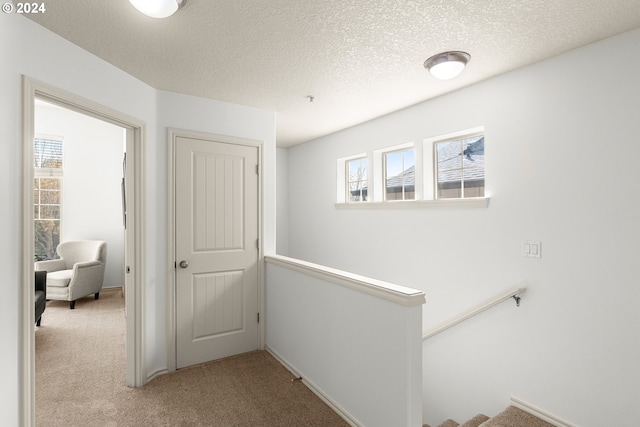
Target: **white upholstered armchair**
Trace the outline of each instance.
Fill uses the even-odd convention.
[[[59,300],[70,301],[70,308],[74,309],[76,300],[91,294],[95,294],[95,299],[99,299],[99,293],[103,285],[106,260],[106,241],[83,240],[81,241],[67,241],[59,244],[56,250],[61,259],[41,261],[35,262],[35,271],[47,271],[46,285],[46,296],[48,300]]]

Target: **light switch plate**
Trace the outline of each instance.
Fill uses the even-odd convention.
[[[522,250],[522,256],[528,257],[541,258],[541,241],[533,240],[523,241]]]

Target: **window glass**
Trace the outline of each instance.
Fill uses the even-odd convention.
[[[484,197],[485,181],[484,158],[484,136],[480,135],[456,140],[435,142],[435,148],[437,160],[436,169],[436,193],[438,199],[453,198]]]
[[[36,138],[34,142],[34,167],[41,169],[62,169],[62,140],[46,138]]]
[[[358,158],[346,162],[347,178],[347,200],[350,202],[363,202],[368,200],[367,171],[367,158]]]
[[[40,178],[36,177],[34,185],[34,216],[35,256],[36,260],[53,259],[57,257],[56,248],[60,241],[60,178]],[[52,181],[57,182],[56,186],[58,189],[51,190]]]
[[[384,158],[384,164],[385,200],[411,200],[415,199],[415,157],[413,149],[407,149],[385,153]]]
[[[36,138],[34,142],[34,240],[35,260],[53,259],[57,257],[56,249],[60,241],[61,189],[62,165],[62,139]]]

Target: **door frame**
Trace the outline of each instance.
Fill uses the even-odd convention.
[[[126,382],[129,387],[142,387],[145,382],[143,370],[144,352],[144,309],[144,291],[145,265],[144,261],[145,245],[145,189],[144,184],[145,168],[144,157],[146,141],[146,122],[23,75],[22,142],[23,146],[22,219],[22,270],[21,315],[19,321],[20,339],[21,381],[20,402],[21,425],[35,426],[35,336],[33,294],[34,263],[33,196],[33,146],[35,119],[35,98],[41,99],[79,113],[114,124],[126,130],[127,171],[126,178],[128,183],[127,200],[127,227],[125,231],[125,264],[131,271],[125,272],[126,346]]]
[[[263,141],[245,138],[180,129],[168,128],[168,145],[168,195],[167,204],[168,208],[167,257],[167,356],[167,366],[169,373],[177,370],[177,326],[176,270],[175,221],[176,217],[175,210],[175,199],[176,193],[175,184],[176,172],[175,163],[177,138],[181,137],[213,142],[254,147],[258,149],[258,239],[259,237],[257,270],[258,276],[258,313],[264,313],[263,246],[263,175],[262,171],[263,159]],[[258,325],[258,349],[264,349],[264,321],[261,320]],[[259,318],[264,319],[264,315]]]

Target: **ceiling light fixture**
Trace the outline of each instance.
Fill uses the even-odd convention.
[[[427,59],[424,63],[424,67],[435,77],[442,80],[452,79],[461,73],[467,63],[470,59],[470,55],[468,53],[460,51],[450,51],[437,54]]]
[[[170,16],[173,14],[186,3],[186,0],[129,0],[132,5],[138,10],[149,17],[158,18],[165,18]]]

